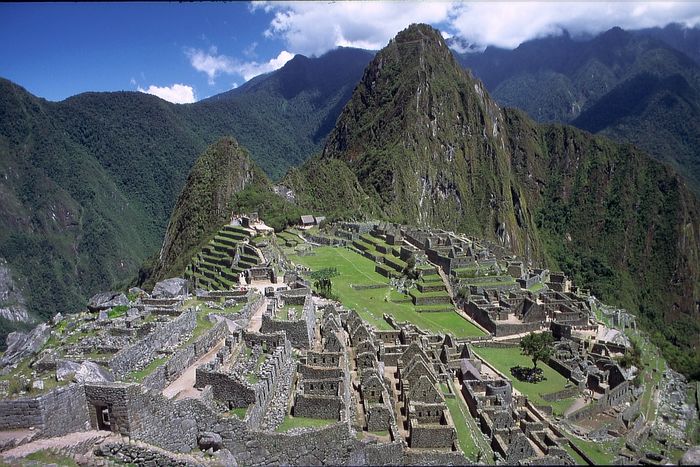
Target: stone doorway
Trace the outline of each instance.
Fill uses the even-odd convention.
[[[112,426],[112,410],[111,405],[94,405],[95,410],[96,414],[97,425],[97,429],[103,431],[113,431]]]

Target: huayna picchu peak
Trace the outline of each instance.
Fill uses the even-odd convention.
[[[700,212],[697,199],[672,170],[631,146],[618,144],[570,127],[552,124],[538,125],[517,109],[500,109],[480,82],[459,67],[438,31],[427,25],[414,25],[403,31],[373,58],[320,154],[310,160],[293,176],[286,179],[301,204],[320,210],[328,198],[337,198],[337,191],[327,198],[316,174],[331,165],[345,189],[341,196],[354,213],[362,209],[352,201],[377,206],[385,219],[456,230],[493,240],[525,258],[561,268],[578,280],[586,282],[598,296],[640,312],[640,317],[670,340],[678,332],[662,324],[678,320],[700,332],[700,270],[694,258],[700,257]],[[698,359],[681,350],[671,358],[690,371]],[[699,332],[687,342],[689,349],[697,349]]]
[[[250,61],[229,57],[212,43],[207,50],[185,47],[184,53],[212,90],[233,74],[263,73],[217,95],[183,105],[136,93],[86,93],[56,103],[37,98],[8,81],[0,81],[0,151],[0,325],[7,334],[6,350],[0,354],[0,463],[103,465],[525,465],[694,464],[700,457],[700,202],[673,167],[628,142],[616,142],[569,125],[537,122],[521,109],[501,107],[449,43],[483,54],[483,65],[496,56],[426,24],[411,24],[376,52],[341,47],[321,55],[280,53],[276,60],[262,61],[270,43],[250,45],[242,53]],[[611,45],[605,64],[621,67],[636,60],[634,34],[615,28],[591,40]],[[318,50],[295,35],[294,6],[265,5],[257,15],[278,14],[265,35],[288,34],[286,46]],[[619,95],[658,95],[637,75]],[[336,43],[365,43],[335,25]],[[567,32],[563,38],[541,39],[576,49]],[[610,96],[588,109],[617,107]],[[165,90],[195,94],[182,83]],[[509,63],[499,63],[494,73],[512,69]],[[676,48],[689,47],[675,33]],[[47,307],[36,312],[37,296]],[[539,50],[535,43],[518,51]]]

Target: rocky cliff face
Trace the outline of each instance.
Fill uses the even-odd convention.
[[[568,126],[536,124],[520,111],[499,109],[480,83],[457,65],[438,31],[426,25],[413,25],[403,31],[374,57],[329,137],[322,153],[286,179],[300,202],[321,210],[326,199],[339,197],[346,201],[348,212],[362,211],[359,202],[377,207],[383,218],[458,230],[497,241],[526,258],[545,262],[551,268],[560,268],[606,300],[636,310],[650,327],[665,329],[664,323],[681,318],[691,337],[674,340],[675,332],[661,330],[668,341],[687,349],[698,345],[699,318],[700,282],[697,257],[700,250],[698,202],[674,172],[631,146],[622,146]],[[338,183],[319,181],[318,173],[338,173]],[[700,367],[697,357],[695,362],[676,360],[677,366]]]
[[[0,258],[0,317],[8,320],[29,323],[34,321],[29,315],[26,306],[26,301],[20,289],[14,280],[7,262],[2,258]]]

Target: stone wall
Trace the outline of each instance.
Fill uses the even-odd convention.
[[[269,334],[281,331],[285,332],[288,339],[294,347],[305,349],[310,348],[313,344],[315,337],[315,329],[316,323],[315,308],[310,295],[304,295],[303,304],[302,319],[298,320],[288,320],[274,319],[266,313],[262,315],[261,333]],[[293,296],[285,296],[285,303],[289,303]]]
[[[553,402],[555,401],[572,397],[579,395],[582,391],[576,386],[568,388],[552,393],[540,394],[540,397],[544,400],[548,402]]]
[[[550,358],[548,362],[547,361],[548,365],[567,379],[571,379],[572,370],[571,368],[559,360],[555,358]]]
[[[140,390],[137,384],[115,383],[96,383],[94,384],[85,384],[84,389],[87,404],[91,429],[100,429],[98,420],[101,415],[101,410],[107,408],[109,411],[111,427],[111,431],[125,435],[129,435],[131,431],[130,408],[130,404]]]
[[[598,413],[603,412],[613,406],[615,406],[629,401],[632,395],[628,382],[624,382],[613,389],[606,391],[605,395],[596,401],[568,415],[566,419],[573,421],[578,421],[582,419],[590,417]]]
[[[66,387],[56,389],[41,397],[42,404],[45,422],[41,436],[50,437],[59,436],[76,431],[81,431],[85,429],[88,421],[88,409],[85,392],[83,386],[79,384],[73,383]]]
[[[125,377],[129,372],[133,371],[146,364],[152,359],[156,351],[162,348],[165,343],[175,335],[181,335],[192,331],[196,326],[196,313],[193,309],[183,313],[178,317],[166,323],[159,325],[147,336],[131,346],[116,353],[109,362],[109,366],[116,378],[120,379]]]
[[[212,369],[208,366],[201,366],[196,369],[196,380],[195,387],[200,388],[211,386],[214,399],[227,403],[232,407],[246,407],[256,402],[256,395],[255,391],[251,386],[244,383],[233,376]]]
[[[301,363],[297,364],[297,371],[301,374],[304,379],[334,379],[343,378],[344,374],[342,368],[326,368],[309,366]]]
[[[21,398],[10,400],[0,400],[0,431],[35,427],[42,437],[60,436],[70,432],[84,430],[88,421],[88,412],[85,397],[85,392],[80,384],[71,384],[53,390],[43,395],[32,398]]]
[[[419,423],[415,420],[410,420],[410,446],[413,448],[451,448],[454,442],[455,431],[453,426],[434,424],[423,424]]]
[[[142,384],[145,388],[162,390],[170,383],[179,377],[183,371],[204,355],[214,346],[228,335],[228,327],[224,321],[220,321],[196,340],[188,345],[179,349],[169,358],[167,362],[157,368],[149,375],[144,378]]]
[[[368,431],[388,431],[391,425],[392,415],[389,407],[384,403],[374,403],[372,404],[365,404],[365,417]]]
[[[269,334],[276,333],[281,331],[286,333],[287,337],[294,347],[308,349],[311,343],[309,338],[309,334],[306,320],[292,320],[294,321],[275,319],[266,315],[262,315],[261,333]]]
[[[276,347],[271,358],[266,361],[262,370],[261,380],[254,386],[255,394],[255,403],[248,410],[246,416],[246,421],[249,427],[256,429],[259,428],[267,411],[277,392],[281,387],[281,383],[284,379],[285,375],[289,373],[292,363],[292,355],[290,342],[286,339],[284,345]]]
[[[9,430],[35,427],[43,429],[44,425],[44,415],[40,398],[19,398],[11,400],[0,400],[0,430]]]
[[[106,443],[98,446],[95,450],[96,455],[102,457],[108,457],[116,460],[118,464],[135,465],[169,466],[178,467],[188,467],[192,465],[198,465],[179,459],[175,456],[162,452],[149,449],[138,445],[121,443]],[[203,466],[204,464],[198,464]]]
[[[446,304],[450,304],[451,302],[449,295],[433,296],[423,296],[416,294],[411,294],[412,300],[414,305],[419,306],[435,305]]]
[[[130,437],[164,448],[173,452],[189,452],[197,446],[197,438],[198,430],[196,414],[192,412],[193,408],[192,404],[183,404],[169,400],[157,391],[138,392],[130,401]]]
[[[496,326],[489,316],[487,311],[481,308],[477,305],[471,302],[465,302],[464,307],[464,312],[490,333],[492,334],[496,331]]]
[[[265,300],[263,296],[258,296],[258,298],[251,302],[247,303],[236,317],[237,319],[248,320],[260,307],[265,305]]]
[[[340,411],[343,405],[340,397],[336,396],[321,396],[301,394],[297,393],[295,397],[293,412],[294,416],[314,418],[340,420]]]

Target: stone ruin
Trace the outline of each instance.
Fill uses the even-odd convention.
[[[516,288],[484,285],[474,288],[460,304],[466,313],[493,335],[471,341],[433,334],[385,316],[390,329],[377,329],[365,322],[356,311],[316,299],[298,271],[284,270],[285,287],[257,293],[250,287],[213,291],[195,290],[196,296],[212,311],[205,314],[189,305],[193,290],[187,284],[173,280],[160,284],[154,294],[103,294],[91,300],[91,312],[68,319],[58,318],[55,324],[64,328],[59,349],[40,350],[57,333],[46,327],[10,338],[10,349],[2,356],[6,371],[26,357],[40,378],[30,383],[42,385],[56,379],[59,384],[38,394],[0,400],[0,430],[34,428],[33,438],[57,436],[89,428],[118,434],[172,453],[194,453],[205,450],[227,464],[468,464],[460,449],[456,426],[448,407],[449,398],[461,397],[499,462],[510,464],[573,464],[566,448],[573,448],[545,409],[514,393],[511,382],[473,354],[470,345],[518,345],[495,340],[534,330],[551,330],[557,339],[549,365],[569,381],[565,390],[542,398],[588,397],[585,405],[562,416],[561,423],[570,428],[590,417],[610,417],[617,420],[616,433],[644,440],[643,421],[639,413],[639,392],[631,385],[635,370],[621,368],[616,360],[628,347],[623,334],[595,325],[593,309],[602,305],[573,287],[563,274],[529,268],[510,258],[505,264],[479,241],[445,232],[406,228],[392,224],[368,225],[345,223],[334,234],[352,241],[371,231],[404,254],[421,255],[440,267],[454,285],[459,283],[459,270],[467,266],[511,276]],[[136,460],[149,448],[117,443],[99,449],[107,456]],[[324,426],[278,432],[284,421],[298,417],[326,421]],[[248,268],[248,282],[267,281],[275,272],[268,265]],[[190,370],[195,377],[186,389],[173,389]],[[225,314],[224,309],[245,304],[237,313]],[[624,451],[627,460],[639,460],[637,453]],[[603,438],[610,433],[589,433],[589,439]],[[204,333],[195,332],[204,320],[209,322]],[[175,464],[179,458],[160,453]],[[538,292],[524,290],[542,284]]]

